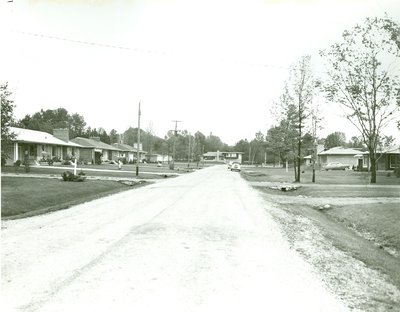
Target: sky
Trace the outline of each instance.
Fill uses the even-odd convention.
[[[318,55],[319,51],[338,41],[343,31],[363,22],[366,17],[383,16],[386,11],[395,21],[400,21],[400,5],[398,0],[179,0],[46,0],[3,0],[0,5],[0,35],[2,39],[0,53],[0,83],[8,82],[16,107],[13,113],[18,120],[41,110],[64,108],[71,114],[77,113],[83,116],[88,126],[121,132],[138,125],[138,104],[141,103],[141,127],[161,137],[176,126],[173,120],[179,120],[178,129],[219,136],[223,142],[232,145],[242,139],[252,140],[258,130],[264,133],[278,122],[271,112],[272,104],[278,100],[289,74],[289,68],[305,54],[311,54],[315,74],[323,76],[325,68]],[[323,109],[324,121],[319,136],[323,137],[335,131],[345,132],[348,140],[358,132],[341,114],[341,110],[321,97],[316,98]],[[399,131],[393,126],[388,128],[387,133],[399,137]]]

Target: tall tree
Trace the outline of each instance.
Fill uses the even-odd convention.
[[[112,129],[109,134],[110,142],[110,144],[116,143],[120,143],[119,140],[119,136],[118,132],[114,129]]]
[[[193,147],[193,154],[194,158],[197,163],[197,167],[198,165],[204,152],[206,138],[204,134],[199,131],[198,131],[194,134]]]
[[[80,137],[84,135],[85,131],[86,123],[83,116],[80,115],[76,113],[68,116],[68,124],[69,134],[70,138]]]
[[[268,129],[267,134],[265,138],[266,142],[266,148],[267,152],[273,159],[275,165],[277,158],[279,163],[283,164],[283,166],[286,166],[286,161],[288,158],[288,153],[291,151],[285,143],[285,130],[284,121],[281,121],[280,125],[272,127]]]
[[[1,112],[1,165],[4,165],[6,160],[9,156],[7,152],[8,147],[11,141],[15,136],[13,132],[9,129],[14,121],[14,117],[13,113],[15,105],[13,104],[13,100],[9,99],[12,94],[8,89],[8,83],[4,83],[6,84],[0,85]]]
[[[261,131],[259,131],[255,134],[255,138],[250,142],[251,150],[251,164],[255,163],[254,162],[258,163],[262,163],[263,161],[263,153],[265,149],[265,140],[264,136]]]
[[[85,136],[85,131],[86,123],[81,115],[75,113],[75,114],[70,115],[66,109],[62,108],[51,110],[52,109],[45,110],[41,110],[35,113],[31,116],[27,115],[19,121],[19,126],[24,128],[46,132],[52,134],[54,129],[62,128],[69,129],[69,134],[70,138],[81,136]]]
[[[325,140],[324,146],[326,149],[330,149],[330,148],[342,146],[343,148],[346,144],[346,137],[345,133],[341,132],[335,132],[328,135]]]
[[[364,148],[364,146],[362,138],[355,136],[353,136],[347,144],[348,147],[351,148]]]
[[[321,113],[321,110],[318,98],[317,101],[314,101],[311,106],[310,112],[311,122],[311,131],[310,131],[312,138],[312,148],[311,154],[312,176],[312,182],[314,183],[316,179],[316,175],[317,151],[318,142],[319,138],[318,134],[322,127],[321,124],[323,117]],[[316,86],[319,90],[321,86],[320,80],[316,81]]]
[[[106,130],[100,127],[98,130],[99,135],[100,139],[100,141],[106,143],[106,144],[110,144],[110,138]]]
[[[344,31],[341,42],[332,45],[328,51],[321,51],[321,54],[327,61],[329,79],[326,83],[326,90],[327,98],[333,103],[340,103],[347,118],[359,131],[368,149],[370,159],[371,183],[376,183],[376,152],[379,140],[379,135],[386,126],[398,116],[398,109],[395,103],[399,104],[400,92],[399,76],[400,68],[399,56],[400,52],[396,43],[392,38],[392,34],[386,30],[388,20],[375,18],[367,18],[364,25],[358,25],[348,31]]]
[[[296,107],[296,117],[298,125],[298,133],[297,146],[298,146],[296,159],[297,163],[297,175],[295,179],[296,182],[300,182],[300,178],[301,172],[300,168],[302,155],[301,156],[302,148],[302,143],[303,129],[305,125],[309,107],[308,107],[311,103],[313,98],[313,94],[316,83],[311,70],[311,57],[308,55],[302,57],[297,65],[292,68],[291,75],[291,84],[293,91],[293,97]]]
[[[250,160],[249,156],[250,144],[247,140],[248,139],[241,140],[235,144],[234,149],[234,151],[243,153],[243,162],[249,162]]]
[[[205,143],[205,150],[206,152],[211,151],[223,151],[228,149],[228,148],[227,144],[223,143],[219,137],[214,135],[212,133],[206,138]]]
[[[283,93],[280,99],[279,105],[281,106],[280,112],[281,118],[279,119],[285,121],[284,127],[286,143],[291,147],[294,165],[295,181],[300,183],[301,175],[301,171],[300,169],[303,149],[302,146],[302,138],[305,132],[306,122],[310,114],[309,107],[312,102],[315,87],[317,83],[313,76],[311,69],[311,57],[307,55],[300,58],[298,63],[292,66],[288,81],[285,85]]]

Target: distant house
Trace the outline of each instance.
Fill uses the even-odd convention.
[[[304,157],[303,156],[303,161],[305,165],[310,166],[312,165],[312,155],[308,155]],[[316,149],[317,155],[321,152],[324,151],[324,146],[319,144],[320,145],[317,145]],[[319,160],[317,156],[316,162],[317,165]]]
[[[242,163],[242,157],[243,153],[241,152],[222,152],[219,151],[215,152],[208,152],[202,155],[205,161],[222,162],[226,162],[233,161],[237,162]]]
[[[367,152],[362,152],[362,151],[350,148],[335,147],[328,150],[318,153],[318,160],[319,164],[323,165],[328,163],[337,162],[345,164],[352,166],[364,168],[365,167],[369,168],[369,157]]]
[[[380,170],[391,170],[400,167],[400,145],[396,145],[398,146],[392,146],[381,151],[377,151],[377,169]]]
[[[82,137],[77,137],[71,140],[71,141],[82,146],[80,156],[80,160],[85,162],[92,163],[100,163],[109,160],[117,160],[121,151],[121,150],[113,146],[100,141],[99,137],[84,138]]]
[[[167,155],[163,154],[146,154],[145,157],[146,161],[151,162],[149,163],[163,162],[163,163],[167,162],[172,161],[172,156]]]
[[[57,131],[55,131],[55,135],[40,131],[33,130],[14,127],[10,127],[10,131],[17,136],[12,140],[13,144],[8,151],[10,158],[8,161],[13,163],[18,160],[23,161],[25,160],[25,154],[31,164],[43,160],[53,159],[55,157],[61,160],[74,157],[78,158],[80,157],[81,145],[71,141],[66,136],[63,140],[57,137],[58,135]]]
[[[137,144],[135,144],[135,148],[129,145],[120,143],[113,143],[112,145],[120,150],[118,157],[119,159],[123,158],[128,162],[132,162],[137,159],[137,147],[136,149]],[[140,150],[139,153],[140,160],[146,159],[145,158],[145,154],[148,152]]]

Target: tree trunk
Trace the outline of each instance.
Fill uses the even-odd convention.
[[[315,183],[315,161],[313,161],[312,168],[312,183]]]
[[[376,183],[376,158],[375,154],[374,154],[370,152],[371,157],[370,155],[371,167],[370,166],[371,174],[371,178],[370,182],[372,183]]]

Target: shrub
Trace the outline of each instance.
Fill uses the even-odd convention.
[[[61,164],[66,165],[71,165],[71,161],[70,160],[66,160]]]
[[[60,157],[56,156],[55,155],[52,159],[53,162],[61,162],[61,161]]]
[[[64,171],[66,172],[63,172],[62,177],[64,181],[79,182],[83,182],[85,179],[86,178],[84,173],[82,172],[81,171],[78,175],[74,175],[72,172],[68,171]]]
[[[14,162],[14,166],[16,167],[20,167],[22,163],[21,160],[16,160],[18,161]]]

